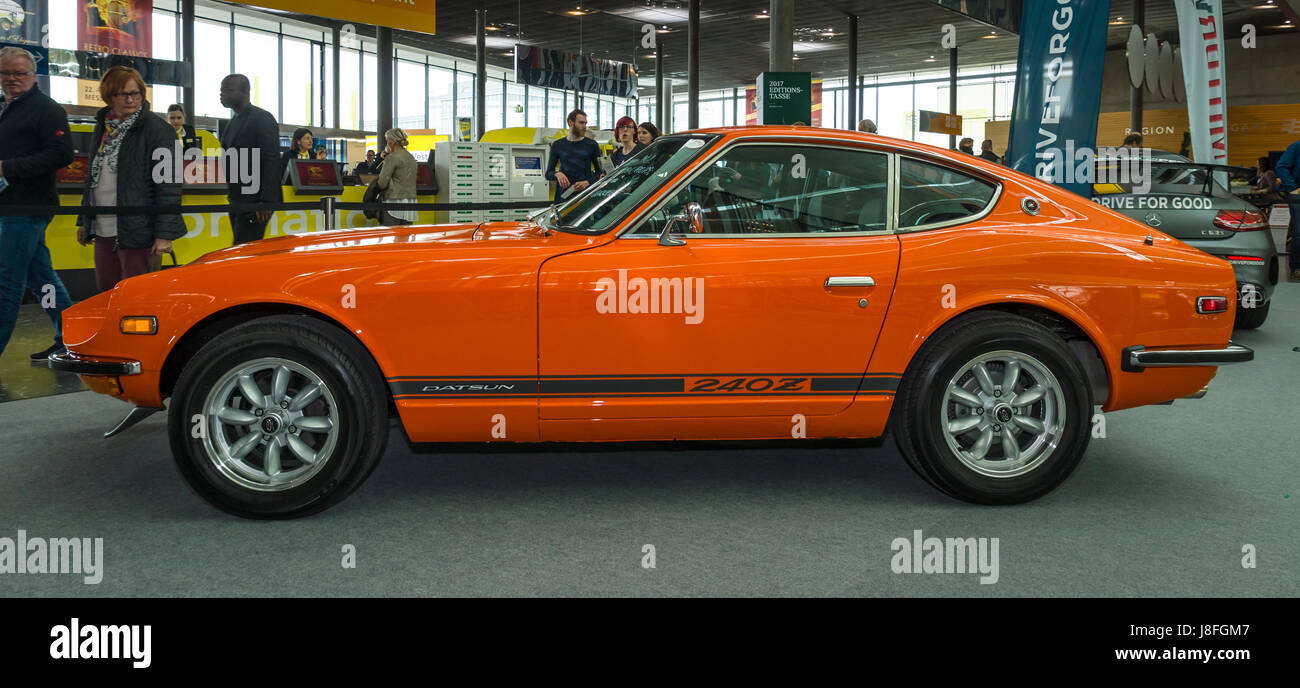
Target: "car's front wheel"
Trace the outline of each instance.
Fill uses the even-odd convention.
[[[387,440],[387,401],[380,372],[367,352],[352,337],[333,326],[307,316],[288,315],[261,318],[238,325],[204,345],[182,369],[172,397],[169,414],[169,431],[174,457],[184,479],[203,498],[220,509],[246,518],[291,518],[318,512],[338,502],[358,487],[378,463]]]
[[[1031,501],[1053,490],[1069,477],[1081,460],[1090,438],[1092,399],[1086,372],[1064,340],[1050,330],[1028,319],[997,313],[974,313],[942,330],[921,348],[903,379],[895,402],[894,430],[899,449],[915,471],[935,487],[956,498],[982,504],[1012,504]]]

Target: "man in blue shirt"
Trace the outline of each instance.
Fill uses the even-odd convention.
[[[556,182],[560,189],[556,196],[557,201],[561,200],[561,195],[573,186],[573,193],[579,193],[601,177],[600,157],[602,153],[598,144],[592,139],[586,137],[587,121],[587,114],[578,108],[569,113],[567,120],[570,131],[565,138],[557,140],[552,144],[545,175],[547,179]]]
[[[1290,211],[1290,234],[1292,243],[1289,253],[1289,264],[1292,280],[1300,280],[1300,141],[1296,141],[1287,148],[1276,166],[1275,171],[1280,181],[1279,190],[1288,194],[1287,198]]]

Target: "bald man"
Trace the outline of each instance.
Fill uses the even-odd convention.
[[[280,181],[280,158],[278,125],[273,115],[251,103],[249,79],[241,74],[232,74],[221,80],[220,103],[233,111],[233,117],[222,133],[221,142],[224,151],[237,150],[240,157],[240,168],[253,170],[253,180],[240,179],[240,172],[227,163],[228,198],[230,203],[282,203],[282,192]],[[262,239],[273,210],[252,212],[233,212],[229,215],[235,244]]]

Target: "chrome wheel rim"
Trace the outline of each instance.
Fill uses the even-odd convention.
[[[300,486],[318,474],[331,457],[339,436],[338,407],[332,392],[318,374],[297,362],[269,357],[246,362],[227,372],[209,391],[204,404],[205,429],[202,439],[209,460],[226,478],[243,487],[260,492],[279,492]]]
[[[948,383],[943,399],[939,430],[953,454],[969,469],[981,475],[996,478],[1013,478],[1033,471],[1049,458],[1060,443],[1067,415],[1064,394],[1059,381],[1041,361],[1023,352],[1001,350],[982,354],[963,365]]]

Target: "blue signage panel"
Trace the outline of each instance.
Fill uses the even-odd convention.
[[[1009,166],[1085,196],[1090,196],[1089,175],[1075,174],[1079,165],[1089,163],[1094,150],[1098,122],[1109,13],[1109,0],[1038,0],[1024,5],[1007,159]]]

